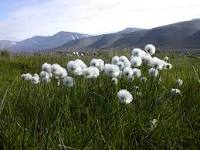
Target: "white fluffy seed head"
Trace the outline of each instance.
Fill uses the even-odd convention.
[[[42,65],[42,71],[44,71],[50,73],[51,73],[51,67],[52,69],[51,64],[45,63]]]
[[[87,79],[96,78],[100,75],[99,70],[97,67],[89,66],[91,67],[86,68],[84,72],[84,75]]]
[[[56,78],[63,78],[67,76],[68,74],[65,68],[64,68],[57,64],[53,64],[51,68],[52,72],[52,73],[55,77]]]
[[[133,76],[133,72],[132,68],[128,67],[125,67],[123,71],[123,75],[127,77],[129,77]]]
[[[131,57],[131,61],[129,62],[131,62],[131,66],[134,67],[140,67],[142,65],[142,61],[141,57],[136,56],[132,56],[134,57]]]
[[[110,77],[115,78],[119,77],[120,74],[120,70],[118,66],[116,65],[110,64],[106,64],[105,67],[104,72],[105,70],[106,75]]]
[[[83,75],[84,71],[78,63],[73,61],[69,61],[71,62],[68,62],[67,67],[68,70],[75,75],[79,76],[82,75]]]
[[[150,54],[147,53],[141,56],[141,58],[143,63],[149,65],[151,65],[152,57]]]
[[[75,75],[80,76],[84,74],[84,71],[87,67],[85,63],[79,59],[78,59],[74,61],[69,61],[67,65],[67,69],[72,73]]]
[[[154,68],[150,68],[149,71],[149,76],[153,77],[157,77],[159,73],[158,70]]]
[[[120,62],[123,62],[125,68],[126,67],[130,67],[131,65],[131,64],[127,57],[125,56],[120,56],[119,59]]]
[[[158,121],[157,119],[154,119],[150,121],[151,125],[150,126],[150,130],[152,131],[157,127]]]
[[[133,76],[137,78],[139,78],[141,75],[141,70],[137,68],[134,68],[133,71]]]
[[[117,65],[121,71],[122,70],[126,67],[125,66],[124,62],[119,61]]]
[[[51,80],[52,76],[51,72],[50,75],[48,72],[44,71],[43,70],[40,74],[41,81],[46,82],[44,83],[49,83]]]
[[[40,82],[40,78],[38,74],[34,74],[32,77],[31,82],[34,84],[39,84]]]
[[[112,78],[111,82],[112,80],[112,84],[117,85],[118,83],[118,79],[116,78]]]
[[[68,71],[73,72],[75,70],[79,67],[78,63],[73,62],[75,61],[70,61],[67,63],[67,67]]]
[[[90,66],[92,66],[96,67],[101,71],[105,70],[104,69],[104,61],[101,59],[92,59],[90,62]]]
[[[173,65],[172,67],[172,64],[168,63],[164,63],[163,68],[164,69],[172,69]]]
[[[120,103],[127,104],[131,103],[133,99],[132,94],[128,91],[124,89],[120,90],[117,94],[118,98]]]
[[[22,74],[21,76],[23,80],[27,81],[31,81],[32,79],[32,75],[29,73],[25,73],[27,74]]]
[[[155,46],[151,44],[147,44],[144,49],[145,49],[145,51],[151,55],[154,55],[156,51],[156,50]]]
[[[183,80],[179,79],[176,80],[176,85],[179,87],[183,85]]]
[[[112,57],[111,63],[115,65],[117,65],[119,61],[119,57],[117,56],[113,56],[115,57]]]
[[[61,81],[63,81],[63,85],[69,87],[73,87],[74,83],[74,79],[72,77],[68,76],[66,77]]]
[[[61,78],[65,78],[68,74],[66,69],[64,68],[62,68],[60,73],[58,77]]]
[[[82,60],[78,59],[77,58],[74,62],[78,63],[81,68],[83,69],[87,68],[87,66]]]
[[[168,62],[169,61],[169,57],[167,56],[165,56],[164,59],[164,61]]]
[[[166,62],[156,57],[153,57],[151,61],[150,67],[151,66],[159,70],[162,70],[163,69],[165,64],[166,64]]]
[[[171,90],[171,94],[177,96],[175,95],[180,95],[181,93],[182,92],[178,89],[176,89],[172,88]]]
[[[59,64],[53,64],[51,67],[51,69],[53,74],[57,72],[59,72],[59,71],[61,67]]]
[[[58,87],[61,86],[61,82],[59,78],[57,81],[57,85]]]
[[[68,74],[65,68],[64,68],[57,64],[53,64],[51,68],[52,72],[52,73],[55,77],[56,78],[63,78],[67,76]]]
[[[139,48],[134,48],[132,51],[132,55],[136,57],[140,57],[146,54],[146,52]]]

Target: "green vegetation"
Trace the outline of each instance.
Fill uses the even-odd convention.
[[[3,57],[10,57],[10,53],[9,50],[5,49],[1,50],[0,51],[0,56]]]
[[[72,88],[60,86],[58,86],[56,81],[46,84],[33,85],[21,79],[21,74],[26,72],[35,73],[39,73],[44,62],[61,64],[62,66],[66,66],[66,62],[76,58],[72,56],[13,56],[8,59],[4,57],[0,57],[0,149],[85,149],[89,149],[93,150],[104,149],[122,149],[126,150],[131,149],[198,149],[200,146],[200,83],[199,79],[200,75],[200,57],[196,56],[192,56],[169,54],[170,61],[173,65],[172,70],[164,71],[160,74],[162,80],[160,83],[159,78],[153,79],[148,77],[146,68],[142,68],[142,72],[148,79],[144,85],[137,79],[131,82],[122,77],[117,86],[113,85],[108,77],[103,75],[96,79],[85,79],[81,77],[75,77],[75,84]],[[117,92],[121,89],[127,89],[133,94],[133,103],[126,105],[120,104],[117,97]],[[178,78],[182,79],[184,83],[180,89],[183,94],[173,97],[170,93],[171,88],[176,88],[175,83]],[[97,57],[105,60],[110,63],[112,54],[100,53]],[[157,127],[153,130],[150,129],[152,119],[158,119]],[[81,58],[88,64],[92,56],[86,56]],[[162,58],[166,54],[159,54]],[[136,86],[140,87],[137,90]]]

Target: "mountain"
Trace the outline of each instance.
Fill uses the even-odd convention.
[[[184,39],[183,43],[181,43],[185,46],[183,47],[190,49],[188,48],[193,48],[194,49],[198,47],[199,47],[200,43],[200,30],[198,31]]]
[[[167,50],[175,50],[180,49],[178,50],[193,49],[200,49],[200,19],[193,19],[193,20],[175,23],[150,29],[128,28],[118,32],[114,33],[98,35],[94,36],[90,36],[86,34],[83,34],[71,32],[60,32],[52,36],[36,36],[26,40],[18,42],[6,41],[0,41],[0,48],[10,48],[14,52],[46,52],[53,51],[58,52],[81,51],[109,50],[112,49],[119,49],[139,47],[143,48],[147,43],[151,43],[155,45],[158,49]]]
[[[127,28],[123,30],[115,33],[107,34],[100,35],[87,37],[80,39],[69,42],[53,50],[55,51],[59,51],[74,50],[88,50],[103,49],[107,47],[116,41],[120,39],[126,35],[130,33],[138,32],[139,31],[144,29],[132,28]]]
[[[79,50],[95,50],[108,49],[106,50],[113,49],[121,49],[125,48],[144,47],[145,44],[150,43],[154,44],[159,49],[180,49],[191,48],[196,49],[200,48],[200,19],[196,19],[194,20],[181,22],[167,25],[150,29],[140,29],[133,31],[132,29],[128,28],[124,30],[111,34],[106,34],[92,37],[88,37],[73,41],[72,41],[61,46],[54,50],[56,51],[60,51]]]
[[[167,49],[172,48],[185,48],[190,43],[187,39],[188,38],[200,30],[200,20],[196,19],[196,20],[187,21],[158,27],[152,29],[131,33],[115,42],[108,47],[112,47],[118,48],[133,47],[139,47],[143,46],[147,43],[151,43],[156,45],[159,48]],[[200,48],[200,42],[196,47],[196,48]],[[188,44],[185,44],[185,42],[188,43]]]
[[[15,45],[16,43],[17,42],[5,40],[1,40],[0,43],[0,49],[2,49],[6,48],[4,49],[9,48]]]
[[[143,30],[139,28],[134,28],[128,27],[130,28],[127,28],[123,30],[118,32],[119,33],[125,33],[125,34],[138,31]]]
[[[36,36],[26,40],[19,42],[12,48],[14,52],[19,51],[34,51],[34,52],[42,50],[50,49],[55,48],[59,46],[74,40],[80,39],[84,37],[88,37],[89,35],[77,33],[71,32],[66,32],[62,31],[52,36]]]
[[[4,44],[2,44],[3,42],[0,43],[0,47],[5,48],[9,48],[14,52],[37,52],[43,50],[55,48],[59,46],[74,40],[80,39],[84,37],[88,37],[89,35],[79,33],[71,32],[67,32],[61,31],[52,36],[35,36],[29,39],[24,40],[19,42],[17,42],[14,44],[13,45],[8,43],[7,41],[7,46],[4,41]]]

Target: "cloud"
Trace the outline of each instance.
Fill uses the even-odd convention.
[[[30,5],[24,5],[10,12],[7,19],[0,21],[0,39],[19,40],[31,37],[35,35],[51,35],[57,32],[62,31],[74,31],[84,33],[93,34],[109,32],[120,30],[127,27],[132,27],[151,28],[157,26],[179,21],[192,19],[200,16],[200,12],[198,11],[200,6],[200,2],[197,0],[182,0],[181,2],[177,2],[173,0],[164,1],[160,0],[153,0],[149,1],[145,0],[114,0],[110,1],[96,0],[49,0],[48,1],[38,2]]]

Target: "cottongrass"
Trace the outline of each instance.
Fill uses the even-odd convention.
[[[106,64],[104,70],[105,68],[105,71],[106,75],[110,77],[115,78],[119,77],[120,73],[120,70],[118,66],[116,65],[110,64]]]
[[[183,80],[179,79],[176,80],[176,84],[179,88],[180,87],[183,85]]]
[[[97,78],[100,74],[100,72],[98,68],[96,67],[91,66],[87,68],[86,68],[84,72],[84,76],[88,79]]]
[[[171,94],[175,96],[180,95],[181,95],[181,90],[172,88],[171,90]]]
[[[22,79],[26,81],[30,81],[32,79],[32,75],[29,73],[25,73],[27,74],[23,74],[21,75]]]
[[[120,90],[117,94],[118,98],[120,103],[127,104],[131,103],[133,99],[132,94],[128,91],[125,89]]]
[[[34,84],[39,84],[40,82],[40,78],[38,74],[34,74],[32,77],[31,82]]]
[[[63,81],[63,85],[69,87],[73,87],[74,83],[74,79],[72,77],[68,76],[64,78]]]
[[[111,78],[112,84],[117,85],[118,83],[118,79],[117,78],[113,78],[112,79]]]
[[[151,44],[147,44],[144,49],[145,49],[145,51],[151,55],[154,55],[156,51],[156,50],[155,46]]]
[[[158,120],[156,119],[154,119],[150,121],[150,131],[154,131],[156,129],[158,122]]]
[[[149,76],[153,77],[157,77],[159,75],[159,71],[158,70],[154,68],[150,68],[149,71]]]

